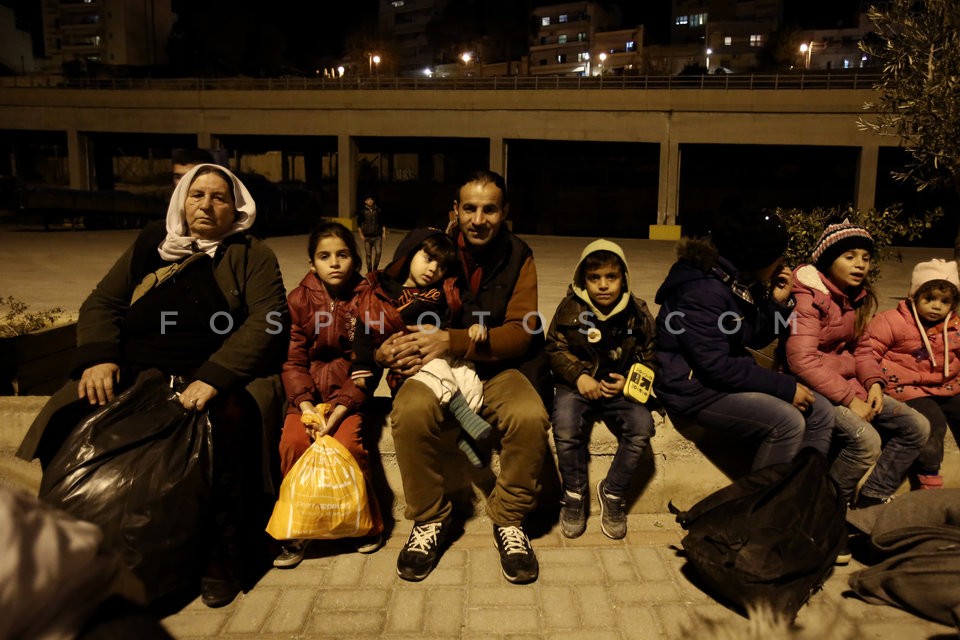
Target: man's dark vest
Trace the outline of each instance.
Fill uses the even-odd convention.
[[[484,323],[491,328],[501,326],[505,318],[508,304],[512,296],[521,268],[532,252],[527,244],[503,227],[487,253],[481,257],[482,279],[476,297],[476,307],[490,314],[484,317]],[[548,360],[544,349],[545,343],[544,329],[539,313],[536,318],[536,331],[526,352],[518,358],[506,361],[475,363],[479,377],[485,380],[508,368],[515,368],[526,376],[542,398],[548,411],[552,405],[553,390]],[[462,284],[465,291],[470,289],[465,279]],[[469,317],[463,320],[468,324],[473,323]]]

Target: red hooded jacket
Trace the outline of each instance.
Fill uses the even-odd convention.
[[[317,275],[310,271],[288,296],[288,305],[291,318],[290,340],[287,359],[282,368],[282,380],[290,405],[287,413],[299,413],[299,403],[305,400],[341,405],[353,411],[366,399],[366,393],[355,385],[349,376],[353,339],[356,331],[360,296],[369,288],[368,282],[356,274],[345,286],[343,295],[333,299]]]

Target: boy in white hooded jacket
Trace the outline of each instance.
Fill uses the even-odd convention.
[[[624,538],[626,532],[626,507],[624,497],[655,427],[648,407],[626,398],[623,392],[629,368],[638,361],[654,369],[653,344],[656,326],[645,302],[628,291],[629,272],[622,249],[615,243],[601,239],[588,244],[584,249],[566,296],[557,309],[548,332],[546,348],[554,378],[555,394],[552,425],[564,495],[560,518],[561,533],[568,538],[579,537],[586,528],[588,489],[587,473],[589,429],[594,419],[600,418],[618,439],[618,447],[607,476],[598,483],[597,492],[601,510],[601,531],[612,539]]]

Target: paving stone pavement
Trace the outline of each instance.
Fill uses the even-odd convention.
[[[532,541],[541,563],[541,577],[534,585],[512,586],[501,577],[489,521],[481,517],[468,521],[464,535],[453,543],[435,572],[422,583],[407,583],[396,577],[395,560],[411,526],[401,519],[383,549],[369,556],[349,552],[334,543],[317,543],[313,550],[320,553],[291,570],[272,569],[254,588],[223,609],[207,609],[198,599],[162,622],[177,639],[244,638],[533,639],[603,639],[712,637],[711,633],[686,629],[699,616],[735,625],[730,638],[747,637],[748,622],[704,594],[683,573],[684,560],[675,551],[683,534],[670,515],[631,514],[628,537],[622,542],[604,538],[593,515],[587,533],[578,540],[564,540],[556,529]],[[74,314],[84,298],[135,236],[135,231],[41,232],[0,227],[0,294],[16,296],[38,308],[57,304]],[[847,575],[863,566],[855,563],[836,572],[800,613],[797,623],[809,628],[827,619],[834,627],[857,625],[847,638],[906,640],[956,637],[956,630],[920,619],[890,607],[869,605],[844,596]],[[534,249],[540,282],[540,308],[548,320],[562,297],[581,249],[589,238],[524,236]],[[654,293],[674,258],[674,243],[630,239],[621,241],[632,267],[631,287],[653,305]],[[949,256],[949,249],[902,249],[902,261],[885,262],[880,287],[881,309],[892,308],[909,284],[911,267],[917,260]],[[296,286],[306,270],[305,235],[268,239],[278,256],[288,289]],[[389,235],[384,255],[390,256],[403,232]]]
[[[409,532],[409,523],[400,522],[383,549],[367,556],[347,551],[335,543],[316,542],[301,565],[293,569],[273,569],[250,591],[222,609],[208,609],[198,599],[162,623],[179,640],[215,638],[392,639],[485,639],[614,640],[713,637],[710,633],[693,631],[700,619],[730,624],[729,638],[770,638],[776,635],[749,636],[749,621],[717,603],[685,577],[683,557],[677,552],[683,534],[671,515],[630,515],[628,537],[621,542],[608,539],[600,533],[597,516],[590,517],[587,533],[577,540],[565,540],[556,529],[533,541],[541,567],[540,579],[532,585],[511,585],[502,577],[489,521],[478,517],[467,523],[466,532],[449,547],[436,570],[421,583],[408,583],[396,577],[396,558]],[[837,638],[914,640],[955,637],[956,631],[887,606],[874,606],[846,596],[848,575],[863,566],[856,562],[838,569],[798,616],[798,626],[810,628],[826,624],[850,632]]]

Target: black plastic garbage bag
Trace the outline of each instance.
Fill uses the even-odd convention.
[[[170,377],[154,370],[142,373],[130,388],[78,424],[44,470],[39,497],[79,518],[99,525],[104,532],[104,543],[119,550],[127,566],[144,582],[149,602],[182,590],[196,588],[202,563],[201,531],[210,495],[211,479],[212,428],[207,413],[184,410]]]
[[[704,498],[686,511],[681,511],[670,502],[668,506],[686,533],[682,545],[688,560],[710,593],[749,613],[755,609],[766,609],[778,618],[792,622],[800,609],[831,573],[836,557],[847,537],[844,519],[847,507],[829,476],[826,457],[811,449],[803,449],[793,462],[772,465],[755,471]]]

